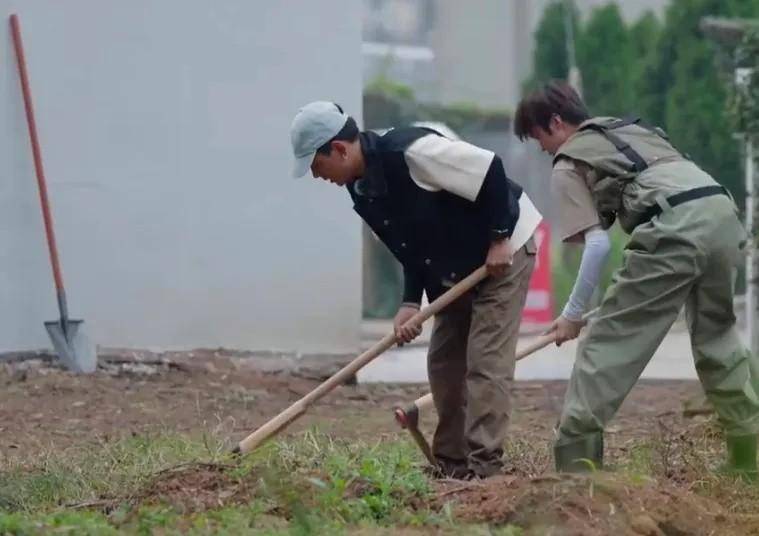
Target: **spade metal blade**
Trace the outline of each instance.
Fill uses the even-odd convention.
[[[97,367],[97,354],[94,346],[83,331],[83,320],[67,320],[65,332],[60,321],[53,321],[45,322],[45,326],[52,342],[55,352],[68,369],[78,373],[90,373],[95,371]]]

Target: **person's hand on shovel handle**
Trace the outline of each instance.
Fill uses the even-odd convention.
[[[410,342],[422,333],[422,326],[418,324],[408,322],[413,316],[419,312],[419,308],[412,305],[402,304],[394,318],[394,331],[399,346]]]
[[[507,238],[499,238],[491,243],[486,259],[486,266],[489,275],[497,277],[502,276],[513,262],[514,252],[509,239]]]
[[[568,319],[561,314],[559,317],[555,319],[548,330],[543,334],[555,334],[556,340],[555,342],[557,346],[561,346],[565,342],[577,338],[581,330],[588,320],[583,319],[576,321]]]

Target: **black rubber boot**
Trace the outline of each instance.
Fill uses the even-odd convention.
[[[554,450],[555,464],[557,472],[568,472],[572,473],[589,472],[602,469],[603,465],[603,434],[600,432],[597,433],[585,435],[570,441],[564,441],[554,445]]]
[[[744,436],[726,436],[727,458],[727,463],[723,466],[722,471],[727,474],[740,477],[746,480],[753,481],[757,480],[757,439],[756,435],[748,435]]]

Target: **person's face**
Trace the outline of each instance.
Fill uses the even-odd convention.
[[[563,122],[559,116],[554,115],[551,119],[547,130],[540,126],[535,126],[532,130],[530,136],[537,141],[543,151],[551,155],[555,155],[558,150],[574,131],[577,128],[570,128],[567,124]]]
[[[343,186],[356,178],[356,171],[355,154],[351,149],[351,145],[345,142],[339,141],[332,141],[332,149],[329,155],[322,154],[317,152],[311,166],[311,170],[314,178],[325,180],[339,186]]]

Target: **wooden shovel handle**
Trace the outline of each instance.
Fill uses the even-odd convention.
[[[556,338],[555,334],[549,334],[540,337],[524,348],[518,351],[516,355],[516,361],[520,360],[556,341]],[[404,413],[412,413],[415,409],[417,413],[426,411],[433,406],[433,398],[431,392],[414,401],[411,407],[404,410]],[[396,420],[399,420],[399,416],[396,413]]]
[[[396,343],[395,333],[391,332],[385,336],[368,350],[360,355],[324,382],[241,441],[235,451],[243,453],[250,452],[285,428],[292,422],[305,413],[312,404],[323,397],[351,377],[362,368]],[[464,294],[486,278],[487,274],[486,267],[482,266],[417,313],[406,324],[421,324]]]
[[[59,294],[63,292],[63,282],[54,231],[53,220],[50,208],[49,200],[41,152],[37,131],[29,79],[21,33],[19,17],[13,13],[9,19],[14,46],[16,54],[19,74],[34,163],[45,229],[55,285]]]
[[[556,341],[556,334],[551,332],[536,339],[526,346],[516,352],[516,361],[523,359],[537,351],[547,346]],[[396,419],[403,427],[404,417],[397,412],[401,411],[405,414],[411,414],[416,411],[417,419],[419,413],[424,411],[433,406],[433,401],[432,394],[428,393],[414,401],[413,404],[404,410],[395,409]],[[583,321],[587,321],[591,317],[597,313],[598,307],[583,315]]]

